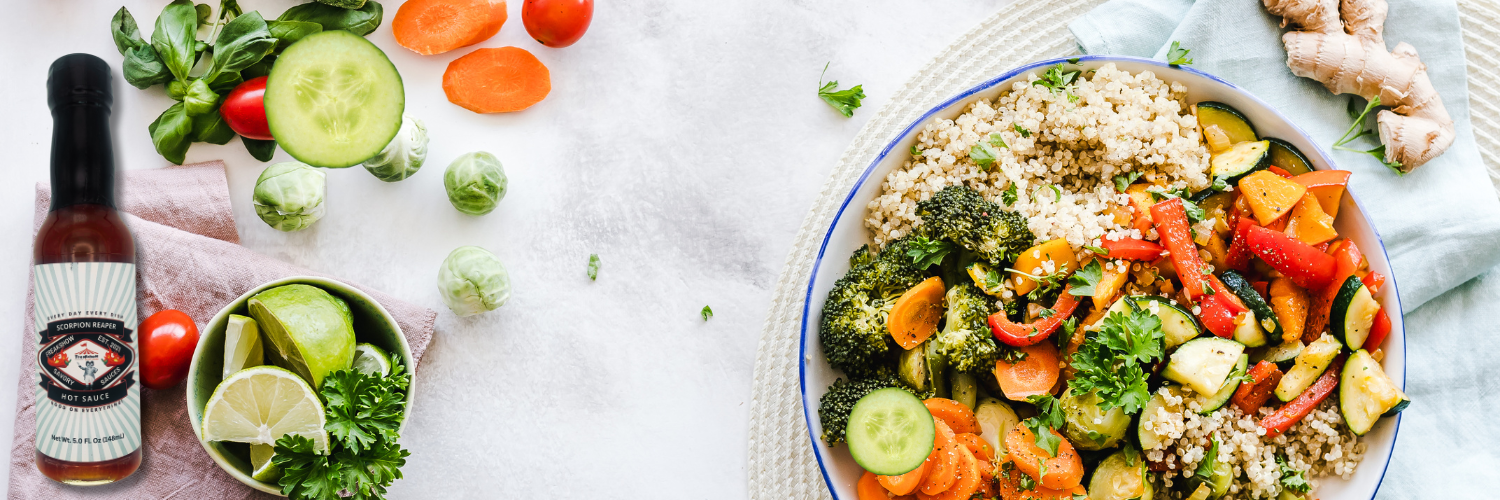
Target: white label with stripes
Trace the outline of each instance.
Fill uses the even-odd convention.
[[[34,269],[34,328],[37,333],[36,444],[38,451],[55,459],[76,462],[101,462],[121,457],[138,450],[141,444],[140,409],[140,386],[137,380],[137,321],[135,265],[126,263],[67,263],[37,265]]]

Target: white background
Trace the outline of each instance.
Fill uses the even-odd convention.
[[[400,2],[388,0],[383,25],[368,38],[386,51],[404,77],[408,113],[427,122],[431,142],[428,163],[414,178],[386,184],[358,168],[329,172],[328,216],[311,229],[295,234],[278,233],[255,217],[249,195],[264,164],[251,159],[239,143],[192,146],[187,161],[225,160],[239,232],[245,247],[439,310],[436,336],[420,368],[420,391],[404,443],[413,453],[391,497],[492,498],[533,493],[545,497],[739,498],[745,496],[746,429],[756,347],[771,291],[794,235],[833,163],[864,122],[933,54],[1007,1],[1003,0],[606,0],[598,3],[590,32],[572,48],[550,49],[531,41],[520,21],[520,0],[510,0],[510,19],[497,36],[476,46],[424,58],[395,45],[388,25]],[[51,123],[43,89],[47,67],[56,57],[76,51],[97,54],[120,70],[108,25],[120,1],[6,0],[0,26],[0,143],[7,168],[0,189],[0,306],[0,328],[15,332],[0,343],[0,413],[13,411],[19,363],[35,182],[47,182]],[[477,47],[517,46],[532,52],[551,69],[553,90],[545,101],[520,113],[481,116],[447,103],[440,85],[446,64]],[[513,276],[514,296],[498,311],[462,320],[444,309],[435,289],[436,269],[449,251],[461,245],[482,245],[500,256]],[[505,165],[511,189],[496,211],[482,218],[460,214],[448,204],[440,177],[452,158],[477,149],[495,153]],[[122,169],[158,168],[167,164],[153,149],[146,126],[172,102],[161,87],[138,91],[116,78],[116,152]],[[868,98],[852,119],[840,116],[816,97],[820,69],[831,60],[827,78],[863,85]],[[147,38],[164,1],[125,1]],[[273,18],[296,1],[240,0],[243,7]],[[584,275],[590,252],[603,259],[597,283]],[[13,421],[0,416],[0,444],[8,451]],[[706,324],[697,314],[707,304],[716,314]],[[280,150],[273,162],[291,160]]]

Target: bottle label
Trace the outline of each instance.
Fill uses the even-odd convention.
[[[127,263],[65,263],[34,266],[34,327],[38,333],[39,347],[37,353],[38,380],[36,404],[36,445],[39,452],[55,459],[77,462],[98,462],[123,457],[141,446],[140,415],[140,387],[136,380],[138,365],[136,332],[137,321],[135,265]]]

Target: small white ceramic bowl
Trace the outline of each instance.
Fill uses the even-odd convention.
[[[1244,113],[1262,136],[1279,138],[1297,146],[1318,170],[1337,168],[1331,157],[1298,127],[1254,95],[1212,75],[1187,67],[1173,67],[1157,60],[1119,56],[1081,56],[1076,59],[1062,58],[1035,62],[1016,68],[955,96],[934,107],[888,143],[848,195],[823,242],[812,273],[803,314],[801,352],[801,385],[805,415],[811,440],[829,488],[836,499],[856,500],[855,485],[862,472],[843,445],[832,449],[819,438],[822,429],[816,413],[819,399],[839,374],[828,365],[817,337],[823,303],[834,282],[848,271],[848,255],[872,239],[863,224],[867,203],[878,195],[884,177],[904,163],[920,129],[935,120],[956,118],[978,99],[993,99],[1017,81],[1024,81],[1031,72],[1039,75],[1053,65],[1075,61],[1074,68],[1094,69],[1109,63],[1132,73],[1150,71],[1165,81],[1182,83],[1188,87],[1188,102],[1217,101],[1229,104]],[[1362,500],[1372,498],[1380,484],[1392,453],[1401,417],[1382,419],[1361,441],[1368,446],[1363,459],[1352,479],[1323,478],[1315,494],[1323,500]],[[1349,237],[1363,250],[1371,269],[1390,277],[1389,261],[1380,237],[1367,218],[1357,199],[1351,194],[1342,199],[1336,226],[1342,236]],[[1396,282],[1392,278],[1377,297],[1386,310],[1398,312],[1391,315],[1393,329],[1386,347],[1383,365],[1389,376],[1404,388],[1406,369],[1404,327]]]
[[[360,290],[339,281],[313,276],[299,276],[275,280],[248,291],[224,307],[207,325],[194,352],[187,379],[186,400],[190,424],[209,457],[225,472],[244,484],[267,493],[282,495],[279,485],[262,482],[252,479],[247,444],[211,442],[202,440],[202,415],[209,398],[223,378],[224,337],[229,314],[248,315],[248,298],[274,287],[291,284],[305,284],[318,287],[348,303],[352,313],[357,342],[370,343],[397,357],[413,377],[406,396],[406,416],[397,432],[403,432],[409,421],[416,388],[415,377],[415,360],[399,324],[378,302]]]

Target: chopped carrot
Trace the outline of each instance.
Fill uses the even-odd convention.
[[[506,2],[502,0],[406,0],[397,11],[392,21],[392,32],[398,44],[421,55],[432,55],[479,43],[495,35],[507,20]]]
[[[856,484],[856,491],[858,500],[891,500],[892,496],[880,483],[877,476],[870,472],[866,471]]]
[[[941,278],[934,276],[923,281],[909,289],[900,296],[888,315],[887,324],[890,334],[903,349],[913,349],[929,338],[936,331],[938,322],[943,317],[945,286]]]
[[[449,64],[443,78],[443,88],[449,101],[477,113],[496,113],[521,111],[543,100],[551,92],[550,72],[533,54],[516,47],[479,49],[455,60]]]
[[[977,434],[982,432],[974,412],[963,404],[951,399],[941,398],[930,398],[925,400],[924,404],[932,415],[942,421],[956,434]]]
[[[1006,447],[1017,469],[1036,479],[1040,486],[1058,490],[1065,490],[1081,485],[1084,472],[1084,468],[1080,457],[1067,438],[1053,430],[1047,429],[1060,440],[1056,456],[1049,457],[1047,451],[1036,445],[1035,436],[1026,425],[1017,425],[1005,438]],[[1046,466],[1043,474],[1042,466]]]
[[[961,458],[956,449],[958,447],[954,433],[943,421],[934,417],[936,432],[934,447],[935,461],[931,455],[929,459],[928,473],[920,486],[919,491],[928,495],[934,495],[947,490],[956,482]]]
[[[1002,500],[1073,500],[1075,495],[1087,495],[1085,488],[1081,485],[1065,490],[1054,490],[1041,485],[1033,484],[1028,488],[1022,486],[1024,473],[1019,470],[1008,457],[1003,457],[994,475],[998,487],[996,492]]]
[[[993,451],[987,441],[979,437],[978,433],[964,433],[956,435],[956,440],[976,456],[986,462],[992,461],[994,456]]]
[[[905,474],[897,476],[878,476],[878,480],[881,486],[882,486],[893,495],[908,495],[915,491],[922,483],[925,478],[928,462],[925,461],[915,469]]]
[[[923,492],[918,492],[917,496],[919,500],[969,500],[973,494],[980,489],[981,472],[978,459],[966,448],[962,446],[956,446],[960,458],[956,482],[946,490],[935,495],[930,495]]]
[[[1015,348],[1026,356],[1023,360],[1013,363],[1003,360],[997,360],[994,374],[1006,398],[1016,401],[1023,401],[1030,396],[1050,393],[1060,374],[1059,358],[1057,350],[1049,340],[1029,346]]]

